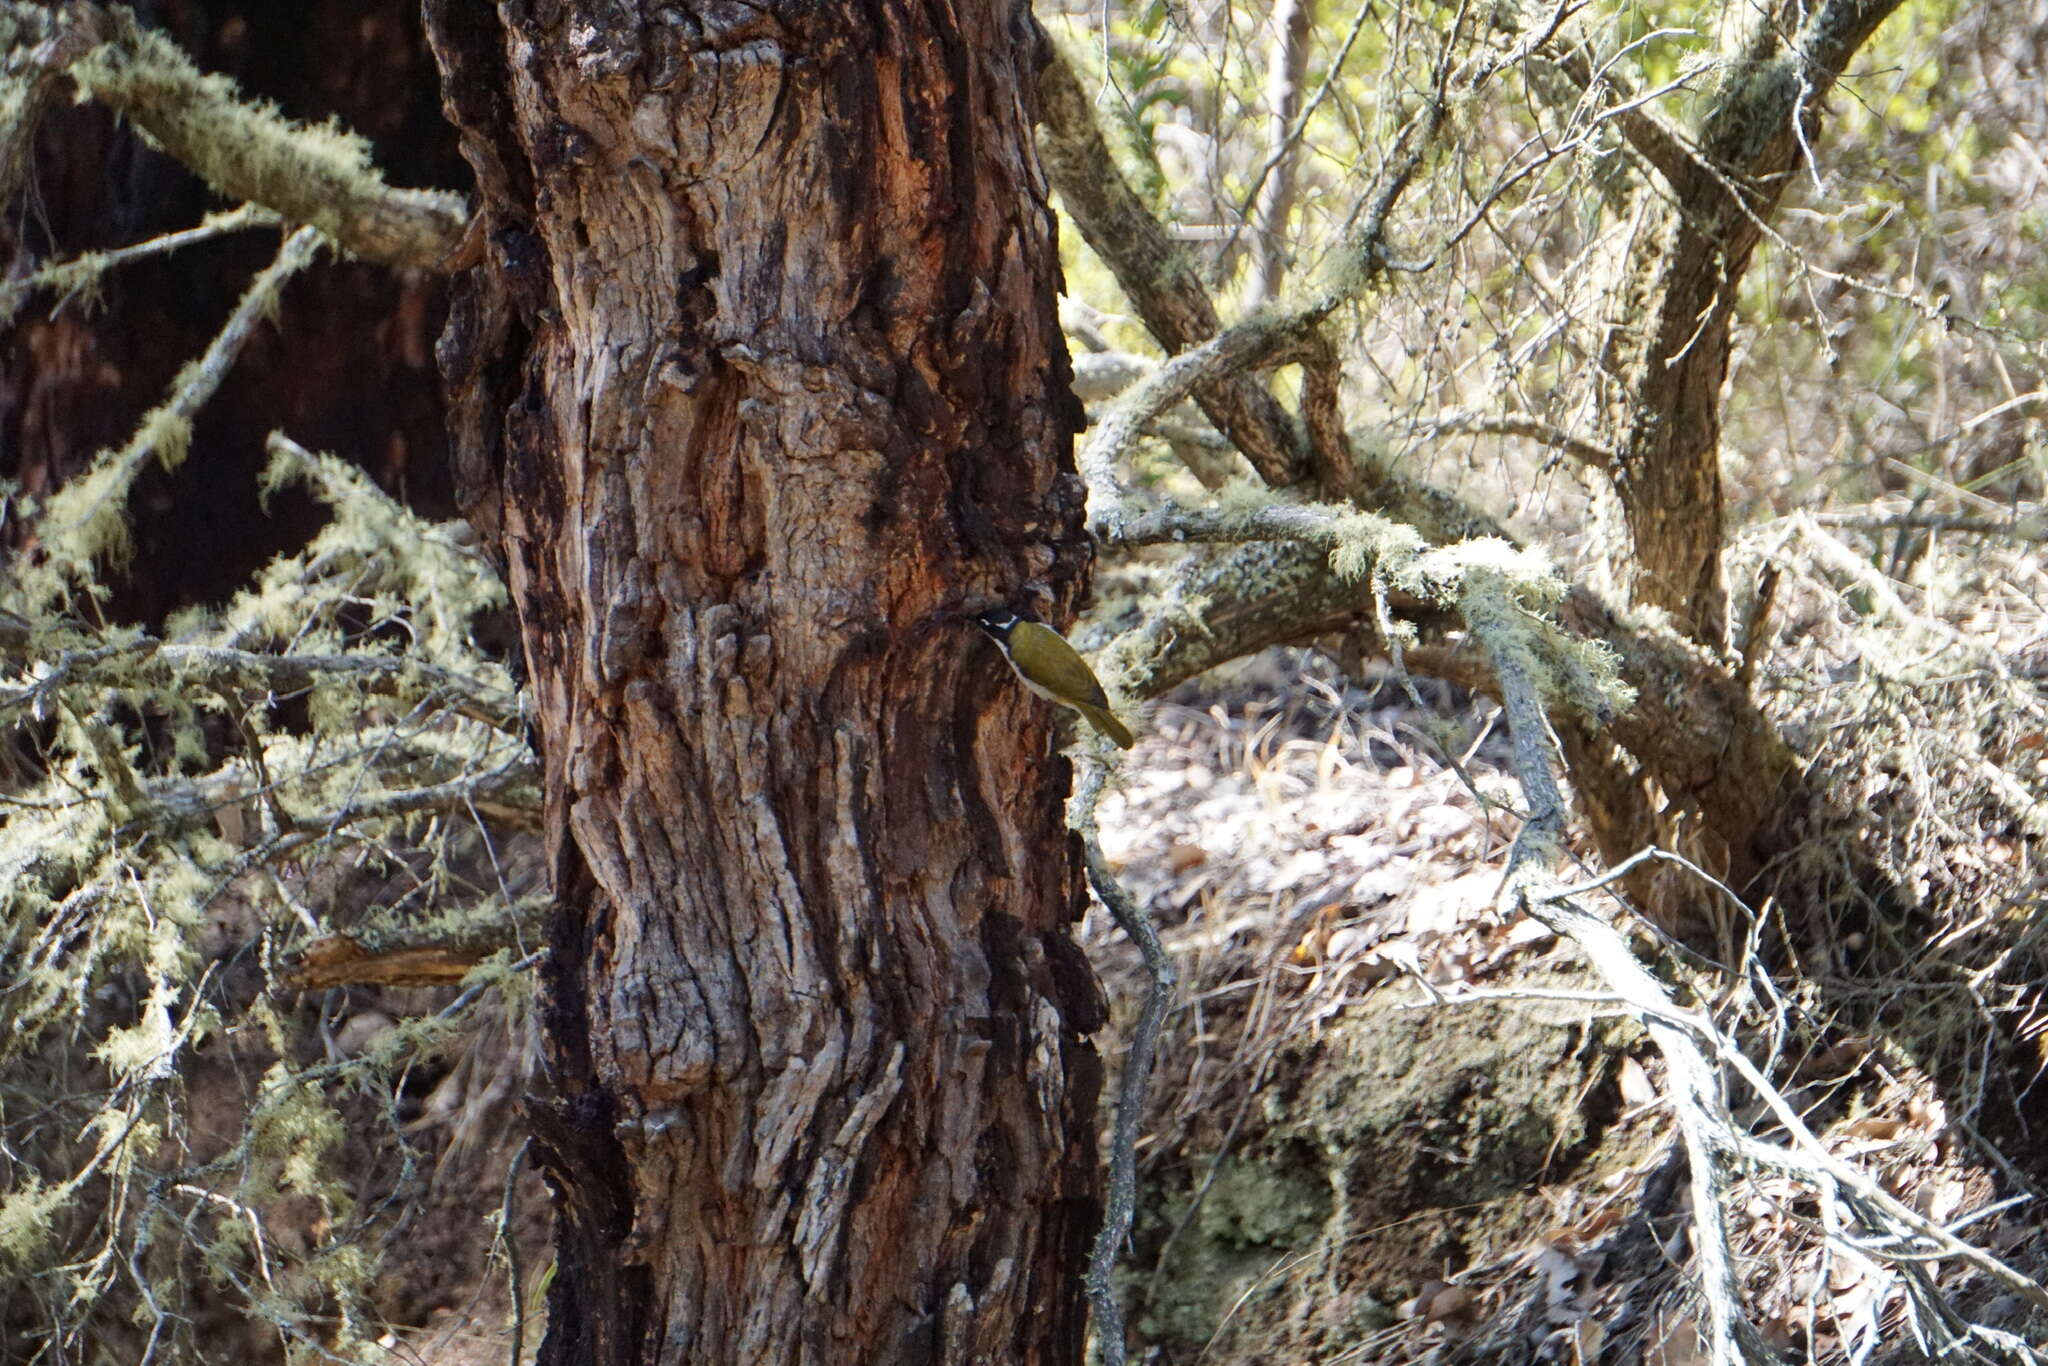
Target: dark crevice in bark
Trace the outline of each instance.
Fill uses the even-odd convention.
[[[617,1116],[595,1076],[589,1044],[583,986],[590,950],[589,880],[558,874],[558,885],[577,885],[583,896],[557,900],[550,917],[549,957],[543,970],[542,1021],[553,1098],[529,1097],[524,1113],[534,1142],[533,1155],[554,1200],[556,1271],[547,1295],[548,1331],[536,1360],[546,1366],[621,1366],[639,1360],[651,1299],[645,1266],[633,1264],[627,1245],[636,1220],[628,1160],[615,1131]]]

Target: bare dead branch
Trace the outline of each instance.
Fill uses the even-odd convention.
[[[1644,1012],[1644,1025],[1665,1056],[1674,1083],[1671,1097],[1688,1157],[1699,1280],[1709,1310],[1711,1359],[1715,1366],[1761,1366],[1779,1359],[1742,1313],[1715,1151],[1720,1134],[1733,1130],[1714,1070],[1687,1034],[1662,1016],[1670,1000],[1613,927],[1546,885],[1547,869],[1562,853],[1566,805],[1553,771],[1549,723],[1536,669],[1520,644],[1526,630],[1509,616],[1507,595],[1480,587],[1466,594],[1466,610],[1498,680],[1513,746],[1514,768],[1526,794],[1527,818],[1511,852],[1506,891],[1522,911],[1578,946],[1617,993],[1634,1003],[1648,1002],[1660,1009]]]
[[[1845,510],[1804,514],[1814,525],[1864,531],[1921,530],[1984,536],[2031,542],[2048,541],[2048,526],[2033,517],[2006,519],[1907,510],[1858,512]]]
[[[1278,296],[1287,262],[1287,233],[1295,198],[1297,149],[1307,121],[1300,119],[1301,86],[1307,63],[1308,36],[1314,21],[1315,0],[1277,0],[1267,18],[1271,30],[1266,85],[1268,156],[1250,201],[1251,264],[1244,303],[1247,312]],[[1371,8],[1361,6],[1354,32]]]

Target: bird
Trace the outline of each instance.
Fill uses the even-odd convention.
[[[1053,628],[1004,607],[980,613],[974,620],[993,639],[1020,680],[1033,693],[1079,712],[1096,731],[1124,750],[1133,747],[1134,737],[1125,724],[1111,711],[1104,690],[1086,660]]]

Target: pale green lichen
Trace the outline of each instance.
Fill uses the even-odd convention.
[[[338,241],[347,241],[368,221],[387,239],[359,244],[397,263],[447,248],[466,214],[460,198],[447,193],[392,189],[376,169],[367,141],[334,121],[311,126],[288,119],[269,103],[245,98],[228,77],[200,72],[167,36],[141,26],[123,12],[109,15],[110,39],[66,67],[81,100],[96,99],[127,114],[143,135],[230,198],[263,204]]]
[[[123,507],[138,462],[181,449],[176,422],[155,421],[42,509],[57,544],[93,552],[66,573],[63,593],[21,576],[0,587],[0,601],[23,623],[0,677],[0,722],[36,764],[11,787],[0,854],[0,1060],[17,1078],[0,1118],[12,1189],[0,1203],[0,1254],[21,1284],[47,1287],[53,1324],[106,1294],[134,1294],[121,1269],[153,1236],[194,1243],[198,1261],[312,1357],[383,1360],[366,1297],[377,1276],[375,1246],[358,1242],[354,1176],[339,1165],[348,1138],[342,1105],[352,1091],[381,1093],[418,1061],[468,1046],[480,1010],[526,1010],[527,974],[502,952],[473,974],[462,1008],[402,1022],[356,1057],[307,1069],[301,1012],[261,996],[229,1021],[204,939],[214,906],[250,903],[261,920],[265,961],[329,927],[327,905],[306,903],[306,872],[390,848],[422,851],[417,894],[359,918],[366,939],[502,937],[513,916],[534,918],[539,895],[483,894],[449,870],[451,843],[475,817],[460,794],[446,810],[415,801],[420,791],[477,784],[499,808],[533,809],[539,797],[505,669],[481,656],[470,636],[475,616],[505,602],[503,586],[460,529],[417,519],[346,464],[278,441],[268,481],[306,485],[335,515],[305,546],[274,561],[223,606],[180,612],[165,639],[67,614],[63,605],[94,594],[124,532]],[[229,1151],[200,1174],[181,1170],[184,1086],[192,1049],[235,1025],[244,1050],[264,1039],[273,1058]],[[313,1200],[335,1237],[293,1254],[265,1233],[265,1211],[286,1200]],[[75,1094],[81,1084],[102,1087],[105,1099],[65,1135],[13,1098]],[[301,716],[283,718],[266,660],[307,663]],[[175,1277],[148,1288],[174,1311],[187,1290]],[[112,1261],[78,1253],[101,1245],[117,1251]]]
[[[1416,527],[1392,517],[1333,503],[1306,503],[1244,482],[1219,489],[1210,510],[1194,515],[1204,539],[1299,542],[1323,550],[1332,576],[1362,585],[1360,605],[1389,591],[1406,594],[1457,613],[1469,629],[1484,636],[1490,653],[1509,649],[1524,662],[1547,703],[1598,717],[1631,706],[1633,693],[1619,675],[1619,660],[1602,643],[1570,637],[1545,616],[1562,601],[1567,588],[1546,553],[1492,535],[1433,546]],[[1147,676],[1147,662],[1167,636],[1201,628],[1201,612],[1184,601],[1154,611],[1144,628],[1112,643],[1100,657],[1111,675],[1121,682]],[[1415,642],[1413,629],[1390,617],[1381,624],[1395,637],[1389,644],[1405,647]],[[1254,574],[1247,587],[1254,592],[1267,590]]]
[[[55,1216],[71,1195],[68,1185],[46,1186],[37,1172],[28,1171],[17,1189],[0,1198],[0,1264],[12,1263],[16,1267],[31,1264],[42,1255],[50,1239]]]

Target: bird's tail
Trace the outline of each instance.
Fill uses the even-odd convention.
[[[1084,705],[1077,708],[1095,729],[1122,749],[1130,749],[1134,744],[1134,737],[1126,725],[1114,714],[1106,708],[1089,705]]]

